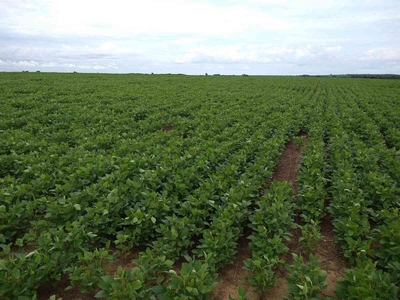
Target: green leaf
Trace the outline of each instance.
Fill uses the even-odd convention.
[[[125,274],[125,270],[121,267],[118,267],[117,271],[117,275],[121,278],[123,278],[124,274]]]
[[[96,293],[94,297],[97,298],[106,298],[106,296],[107,296],[105,291],[102,290],[100,291],[97,293]]]
[[[15,269],[11,272],[11,276],[16,279],[18,280],[20,277],[20,269],[17,268]]]
[[[99,281],[101,282],[97,282],[99,283],[97,284],[100,289],[104,290],[108,290],[109,286],[110,286],[107,282],[103,281]]]
[[[38,266],[40,264],[42,260],[42,256],[40,255],[36,255],[34,261]]]
[[[132,282],[130,285],[131,288],[136,291],[137,290],[138,290],[142,287],[142,283],[140,281],[136,280],[137,281]]]

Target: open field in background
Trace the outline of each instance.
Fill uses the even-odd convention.
[[[94,297],[116,299],[227,299],[279,299],[285,296],[290,299],[397,299],[400,279],[400,81],[393,80],[329,78],[153,75],[50,74],[41,73],[1,73],[0,78],[0,266],[0,299],[49,299],[90,299]]]

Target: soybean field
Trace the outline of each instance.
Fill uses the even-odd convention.
[[[0,73],[0,299],[9,299],[227,299],[398,299],[400,283],[400,80],[306,77],[149,75],[121,74]]]

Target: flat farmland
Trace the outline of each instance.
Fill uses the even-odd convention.
[[[398,299],[400,284],[400,80],[308,77],[144,75],[69,74],[43,73],[0,73],[0,299],[13,299],[222,299]]]

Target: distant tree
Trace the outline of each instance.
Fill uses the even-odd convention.
[[[208,73],[205,73],[205,76],[208,76]]]

